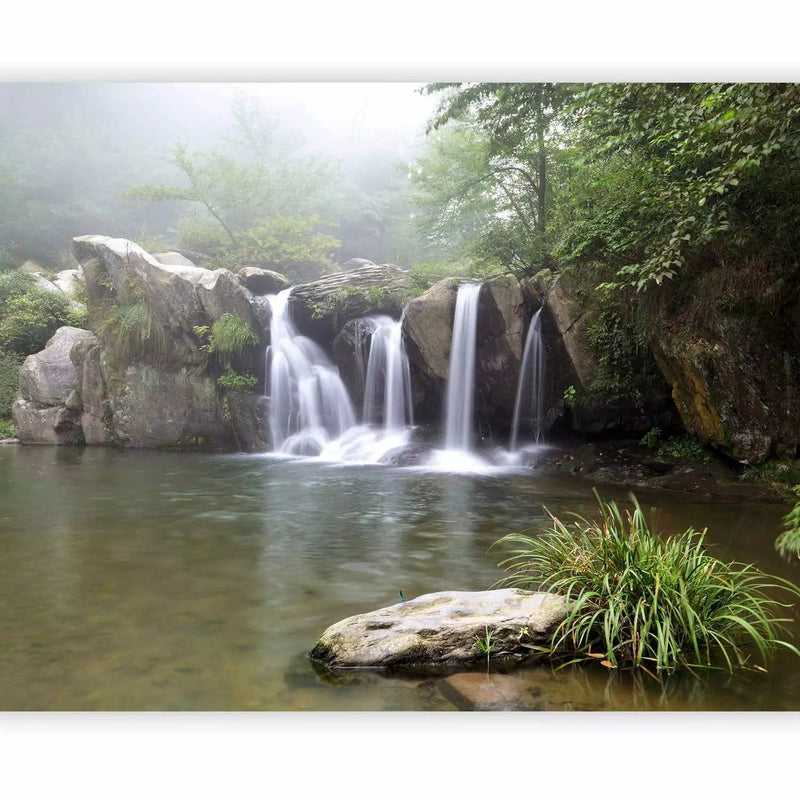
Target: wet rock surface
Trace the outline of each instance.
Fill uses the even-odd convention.
[[[406,297],[412,286],[411,274],[389,265],[368,265],[346,272],[335,273],[315,281],[295,286],[289,298],[289,306],[292,319],[299,332],[310,337],[323,347],[329,349],[334,338],[350,320],[367,315],[384,314],[395,319],[400,317]]]
[[[525,645],[541,645],[549,642],[554,629],[564,619],[566,606],[563,598],[546,593],[529,592],[518,589],[500,589],[481,592],[444,591],[425,595],[372,612],[351,617],[332,625],[323,633],[310,653],[310,657],[332,668],[377,667],[412,667],[478,663],[486,658],[477,645],[477,640],[486,640],[488,630],[491,637],[490,658],[504,661],[530,659],[534,651]]]

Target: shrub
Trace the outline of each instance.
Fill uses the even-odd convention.
[[[15,437],[16,433],[14,425],[12,419],[0,419],[0,439],[7,438],[11,438]]]
[[[249,373],[240,373],[232,369],[229,369],[217,378],[217,383],[225,392],[248,391],[253,389],[258,385],[258,381],[257,377]]]
[[[776,549],[783,558],[790,560],[793,558],[800,558],[800,503],[797,503],[789,513],[783,519],[785,529],[775,542]]]
[[[662,430],[658,427],[653,427],[640,439],[640,445],[641,445],[650,449],[655,449],[660,446]]]
[[[669,457],[681,461],[704,463],[708,463],[711,458],[710,453],[696,437],[686,434],[682,435],[670,437],[658,450],[658,454],[663,457]]]
[[[19,368],[24,358],[13,353],[6,353],[0,352],[0,419],[11,417],[11,406],[19,388]]]
[[[207,352],[215,354],[220,362],[227,364],[233,359],[242,355],[248,347],[259,344],[259,339],[257,335],[245,320],[230,313],[225,313],[211,326],[196,326],[193,333],[206,342],[200,347]]]
[[[43,290],[35,286],[27,274],[17,271],[0,274],[0,351],[25,356],[40,351],[59,327],[74,323],[75,319],[71,313],[70,302],[66,296]]]
[[[550,650],[554,652],[574,651],[576,661],[592,658],[606,659],[609,666],[636,666],[654,675],[679,668],[720,667],[732,672],[735,667],[746,667],[753,646],[765,664],[774,647],[785,647],[800,655],[795,646],[783,640],[785,618],[779,616],[787,605],[774,599],[771,592],[778,589],[800,598],[800,588],[780,578],[763,574],[751,565],[722,562],[707,553],[704,546],[705,533],[692,530],[663,539],[650,530],[636,498],[632,497],[634,511],[623,514],[614,502],[605,502],[598,496],[601,518],[599,522],[575,515],[569,526],[550,514],[552,525],[544,528],[539,535],[512,534],[501,539],[497,545],[510,546],[512,555],[501,563],[513,574],[502,582],[527,589],[538,588],[565,595],[569,602],[568,616],[555,632]]]

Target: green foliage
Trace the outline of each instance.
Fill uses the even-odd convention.
[[[622,303],[608,302],[597,313],[592,323],[587,330],[587,341],[597,360],[598,367],[591,385],[587,389],[588,395],[606,400],[627,399],[631,398],[639,404],[652,390],[653,385],[661,381],[657,368],[651,356],[643,334],[637,325],[631,306],[625,307]]]
[[[307,282],[331,271],[333,255],[340,244],[339,240],[324,232],[325,224],[316,216],[297,218],[278,216],[259,226],[243,233],[237,246],[226,249],[210,263],[210,268],[226,268],[236,272],[242,265],[254,263],[285,275],[294,283]]]
[[[776,550],[784,559],[800,558],[800,503],[796,503],[790,512],[783,519],[785,529],[777,539],[775,543]]]
[[[217,379],[217,383],[224,391],[228,392],[251,391],[257,387],[258,383],[257,377],[249,373],[241,373],[229,368]]]
[[[758,651],[762,664],[751,667],[762,670],[775,648],[784,647],[799,655],[797,648],[780,637],[786,636],[785,604],[773,598],[779,589],[792,598],[800,598],[800,588],[778,577],[764,574],[751,565],[720,561],[707,553],[704,545],[705,533],[691,530],[663,539],[650,529],[636,498],[632,498],[634,511],[622,513],[616,504],[599,499],[600,521],[575,516],[568,525],[551,515],[551,524],[532,536],[520,533],[506,536],[497,543],[511,549],[511,555],[501,563],[513,574],[503,582],[526,589],[542,589],[566,596],[569,614],[554,634],[551,646],[555,652],[573,651],[577,659],[602,658],[614,666],[638,667],[655,676],[682,668],[747,668],[754,649]]]
[[[402,306],[406,300],[419,293],[415,287],[407,290],[375,285],[370,287],[354,286],[346,286],[331,292],[315,307],[312,313],[312,318],[318,319],[330,314],[338,314],[357,306],[362,306],[365,310],[380,309],[391,303],[398,306]]]
[[[474,649],[478,652],[486,656],[487,669],[489,668],[491,655],[495,648],[495,644],[492,631],[486,625],[484,636],[482,637],[475,635]]]
[[[758,465],[750,466],[742,473],[741,480],[751,482],[762,483],[778,488],[788,489],[800,483],[800,460],[789,459],[785,460],[770,460]]]
[[[563,127],[557,122],[579,88],[570,84],[536,83],[480,83],[476,84],[430,84],[425,91],[445,93],[430,128],[448,130],[442,126],[459,122],[450,151],[443,151],[433,163],[445,177],[436,184],[436,171],[420,161],[416,179],[427,177],[427,192],[434,204],[438,201],[444,215],[462,207],[475,209],[475,234],[469,237],[468,253],[477,263],[495,265],[523,274],[530,274],[548,264],[552,241],[548,228],[548,213],[555,195],[564,181],[562,150]],[[438,184],[446,188],[450,196],[443,196]],[[465,156],[464,142],[473,149]]]
[[[569,408],[573,408],[577,407],[578,403],[578,399],[577,392],[574,385],[570,385],[564,390],[563,394],[563,398],[565,405]]]
[[[0,418],[0,439],[5,438],[14,438],[16,434],[15,428],[12,419],[4,419]]]
[[[661,445],[662,430],[658,427],[654,425],[641,439],[639,444],[650,449],[656,449]]]
[[[22,356],[15,353],[8,353],[0,351],[0,419],[11,417],[11,406],[19,388],[19,368],[24,360]]]
[[[667,440],[659,447],[658,454],[663,457],[668,457],[679,461],[705,464],[711,460],[711,456],[709,452],[701,442],[694,436],[686,434],[671,437]]]
[[[248,323],[243,319],[233,314],[225,313],[211,326],[196,326],[193,331],[204,343],[201,348],[210,354],[214,354],[220,363],[229,365],[232,360],[244,354],[248,347],[256,346],[259,342],[259,338]]]
[[[341,243],[325,232],[318,213],[326,207],[336,171],[332,163],[318,158],[301,157],[277,137],[275,120],[261,110],[256,101],[239,97],[233,108],[233,135],[226,151],[195,152],[182,142],[176,143],[170,161],[181,176],[180,184],[143,185],[129,189],[128,196],[149,202],[179,201],[193,208],[179,220],[177,230],[182,246],[211,253],[216,259],[216,266],[229,266],[249,261],[262,262],[296,280],[310,280],[330,270],[332,254]]]
[[[572,256],[580,257],[590,243],[595,255],[618,264],[617,279],[608,286],[630,286],[639,291],[679,275],[688,260],[722,239],[755,252],[766,242],[780,242],[788,254],[797,251],[798,178],[797,161],[800,155],[799,90],[796,84],[600,84],[586,88],[573,109],[576,172],[586,171],[575,182],[589,190],[578,209],[577,238],[573,235]]]
[[[141,361],[154,364],[164,364],[170,359],[170,335],[163,325],[153,314],[149,306],[144,301],[130,305],[112,304],[108,312],[98,326],[98,334],[110,349],[114,357],[120,362]]]
[[[29,276],[19,271],[13,271],[0,274],[0,352],[24,356],[40,351],[59,327],[81,321],[80,316],[71,312],[69,300],[66,296],[46,291],[35,286]]]

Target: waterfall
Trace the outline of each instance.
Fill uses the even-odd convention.
[[[469,451],[473,432],[473,421],[476,325],[477,321],[478,300],[482,284],[461,284],[458,288],[455,310],[446,398],[445,433],[445,449],[451,450]]]
[[[536,443],[540,443],[544,418],[544,347],[541,334],[541,317],[542,307],[540,307],[531,320],[525,344],[523,358],[519,375],[514,410],[510,448],[513,453],[517,448],[520,424],[524,407],[526,415],[525,419],[530,425]]]
[[[270,409],[269,424],[273,450],[296,455],[318,455],[328,442],[340,436],[357,423],[349,396],[337,370],[320,347],[309,338],[298,334],[289,317],[288,301],[291,288],[267,298],[272,311],[271,342],[266,354],[269,383]]]
[[[382,425],[386,431],[399,430],[413,423],[410,375],[408,360],[403,346],[401,333],[402,321],[395,321],[385,316],[366,318],[372,327],[371,341],[365,381],[363,419],[365,423]]]

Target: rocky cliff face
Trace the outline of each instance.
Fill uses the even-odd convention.
[[[476,334],[476,417],[479,430],[483,436],[507,434],[513,417],[517,381],[527,328],[538,301],[512,274],[494,278],[484,283],[479,298]],[[448,372],[458,282],[454,279],[446,279],[436,284],[421,296],[409,302],[404,311],[403,333],[410,364],[416,420],[431,423],[441,422]]]
[[[116,444],[128,447],[172,447],[205,445],[218,448],[267,449],[266,428],[255,418],[264,411],[256,406],[259,393],[227,393],[215,382],[223,366],[211,358],[198,327],[210,327],[226,314],[237,318],[253,331],[262,331],[263,309],[235,275],[226,270],[212,271],[195,266],[185,258],[164,258],[174,263],[165,264],[127,240],[85,235],[74,240],[74,253],[84,269],[90,325],[96,333],[61,327],[42,353],[29,357],[21,371],[20,396],[15,404],[14,420],[23,443],[84,441],[89,444]],[[252,372],[263,360],[254,347],[245,347],[227,363],[239,371]]]
[[[709,315],[674,329],[671,335],[654,338],[653,349],[660,368],[672,387],[673,398],[686,429],[717,450],[743,463],[757,464],[770,457],[794,457],[800,444],[800,334],[791,314],[771,320]]]

